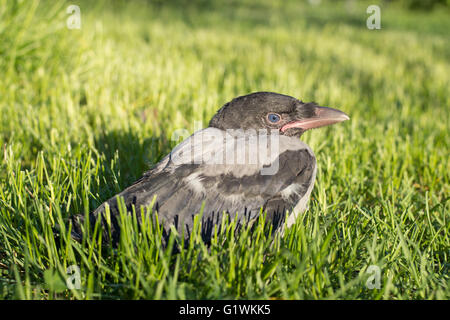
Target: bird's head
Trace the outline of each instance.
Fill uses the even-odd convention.
[[[288,136],[295,136],[299,137],[307,130],[329,125],[350,119],[344,112],[334,109],[326,107],[322,107],[312,102],[306,103],[290,96],[268,92],[257,92],[247,95],[238,97],[227,103],[221,108],[211,120],[209,126],[224,130],[231,129],[255,130],[266,129],[277,129],[282,134]]]

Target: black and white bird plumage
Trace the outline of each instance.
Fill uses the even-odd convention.
[[[128,211],[132,211],[134,207],[138,216],[142,207],[148,208],[156,196],[152,209],[157,211],[167,236],[172,225],[188,239],[193,226],[194,216],[202,210],[202,237],[207,240],[211,238],[215,226],[220,224],[223,213],[229,213],[233,218],[236,213],[238,221],[256,219],[261,212],[266,212],[267,218],[274,223],[275,228],[279,227],[288,211],[287,225],[294,223],[297,215],[305,210],[314,184],[316,172],[316,161],[313,151],[298,138],[307,130],[350,119],[342,111],[319,106],[314,103],[306,103],[289,96],[268,92],[258,92],[236,98],[224,105],[210,121],[209,127],[196,132],[178,145],[154,167],[133,184],[103,204],[90,214],[91,223],[99,219],[105,224],[105,210],[108,205],[111,218],[111,240],[116,244],[119,238],[120,230],[117,219],[119,214],[118,197],[122,197]],[[73,238],[82,238],[81,223],[84,217],[76,216],[72,218],[73,226]]]

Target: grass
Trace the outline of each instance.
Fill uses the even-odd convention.
[[[449,11],[443,10],[426,13],[408,11],[381,1],[382,30],[368,30],[365,25],[367,3],[358,2],[349,7],[343,2],[326,2],[314,7],[305,2],[288,1],[282,5],[264,1],[203,2],[98,2],[80,1],[82,24],[81,30],[66,29],[66,2],[0,0],[0,206],[0,298],[8,299],[306,299],[450,299],[449,139],[450,31]],[[52,227],[74,213],[87,213],[135,180],[172,149],[176,142],[171,139],[173,131],[182,127],[193,133],[195,120],[205,125],[217,109],[235,96],[262,90],[283,93],[343,110],[351,116],[350,122],[306,133],[303,138],[317,154],[318,170],[309,210],[283,235],[272,235],[262,215],[251,234],[248,226],[236,233],[234,221],[228,221],[208,249],[196,235],[178,255],[161,248],[157,226],[148,225],[139,233],[132,215],[122,214],[123,236],[117,249],[103,246],[96,235],[82,243],[72,242],[66,229],[57,240],[53,236]],[[81,290],[66,289],[67,268],[73,264],[80,268]],[[366,271],[372,264],[381,268],[380,289],[367,289],[370,274]]]

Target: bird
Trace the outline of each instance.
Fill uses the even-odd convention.
[[[235,217],[238,223],[255,220],[261,214],[266,214],[266,221],[272,222],[275,231],[285,224],[290,227],[301,213],[305,212],[316,178],[316,158],[310,147],[300,139],[303,133],[309,130],[341,122],[350,119],[346,113],[336,109],[320,106],[314,102],[304,102],[291,96],[273,92],[255,92],[234,98],[222,106],[211,119],[208,127],[197,131],[173,148],[171,152],[139,179],[121,192],[106,201],[89,214],[91,224],[100,221],[103,227],[109,221],[110,234],[103,233],[105,240],[117,245],[120,239],[119,202],[123,201],[128,213],[134,210],[140,218],[141,208],[155,210],[163,227],[163,240],[165,244],[173,228],[187,239],[191,236],[195,215],[201,213],[201,236],[204,241],[210,241],[216,226],[220,226],[224,213]],[[83,236],[84,215],[75,215],[71,217],[73,239],[81,240]],[[105,216],[109,207],[109,217]]]

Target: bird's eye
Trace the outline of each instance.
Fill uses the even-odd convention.
[[[269,122],[274,123],[275,123],[279,122],[281,118],[280,115],[273,113],[269,113],[267,117],[269,121]]]

